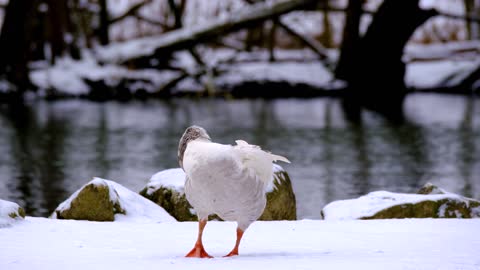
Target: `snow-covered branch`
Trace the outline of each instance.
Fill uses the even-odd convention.
[[[145,1],[137,3],[131,7],[121,15],[115,18],[109,20],[109,24],[113,24],[122,20],[130,16],[136,16],[138,13],[139,9],[143,7],[145,5],[151,2],[153,0],[145,0]]]
[[[315,1],[316,0],[284,0],[273,4],[269,3],[259,3],[240,11],[232,17],[214,20],[210,23],[190,28],[183,28],[160,35],[133,40],[104,47],[97,50],[99,60],[103,62],[123,63],[130,62],[134,62],[146,56],[161,55],[172,51],[186,49],[199,43],[208,41],[238,30],[254,26],[258,23],[301,8]]]

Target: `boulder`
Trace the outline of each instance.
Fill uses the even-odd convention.
[[[156,221],[174,221],[174,219],[163,209],[117,183],[109,180],[99,178],[95,178],[82,187],[57,207],[50,217],[56,219],[71,219],[78,220],[101,221],[133,220],[144,219]]]
[[[11,224],[17,220],[21,220],[25,218],[25,213],[24,209],[17,204],[13,202],[2,200],[0,198],[0,227],[7,226]]]
[[[197,221],[196,213],[186,199],[184,191],[185,174],[183,170],[179,168],[175,168],[162,171],[152,176],[147,185],[140,193],[143,196],[159,205],[179,221]],[[274,164],[274,173],[272,181],[266,192],[267,200],[267,204],[264,212],[259,220],[296,220],[296,202],[290,179],[288,174],[281,166]],[[215,216],[212,216],[211,219],[219,219]]]
[[[153,175],[144,189],[140,191],[140,195],[141,195],[162,207],[171,215],[179,221],[196,221],[197,219],[196,213],[187,200],[184,192],[185,172],[180,168],[174,168],[161,171]]]
[[[420,189],[419,194],[406,194],[381,191],[372,192],[356,199],[336,201],[331,203],[324,207],[321,213],[323,219],[328,219],[340,220],[349,219],[381,219],[404,218],[480,218],[480,201],[475,200],[448,192],[429,183]]]
[[[267,204],[265,209],[259,220],[297,220],[296,211],[296,199],[288,173],[280,166],[274,163],[274,171],[273,178],[271,184],[267,190],[266,197],[267,195]]]

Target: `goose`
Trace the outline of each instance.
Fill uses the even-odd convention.
[[[210,137],[204,128],[195,125],[187,128],[179,141],[178,160],[180,166],[186,174],[185,191],[187,201],[192,205],[198,217],[198,236],[194,248],[184,257],[213,258],[205,250],[202,241],[202,235],[210,214],[215,214],[225,221],[237,221],[236,240],[234,248],[225,257],[238,256],[240,242],[245,231],[252,223],[260,217],[266,207],[266,199],[265,190],[272,178],[273,172],[272,162],[277,161],[290,162],[287,158],[264,151],[258,146],[249,144],[242,140],[237,140],[234,146],[212,142]]]

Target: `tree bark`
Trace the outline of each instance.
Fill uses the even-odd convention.
[[[67,49],[67,45],[65,39],[67,33],[68,21],[68,9],[66,1],[62,0],[48,0],[48,31],[48,38],[50,42],[51,58],[50,60],[53,65],[55,61],[55,58],[62,55]]]
[[[337,77],[346,81],[351,95],[351,100],[358,102],[362,105],[381,112],[393,118],[401,117],[403,100],[407,91],[404,80],[405,72],[405,65],[402,61],[403,50],[408,40],[415,30],[429,18],[437,14],[434,10],[421,10],[418,5],[419,0],[385,0],[374,15],[365,35],[359,39],[355,39],[355,35],[350,38],[350,44],[342,44],[342,54],[337,71]],[[349,43],[348,39],[343,43]]]
[[[358,47],[360,39],[360,35],[359,31],[360,27],[360,21],[362,14],[363,10],[362,8],[363,0],[350,0],[345,14],[345,24],[342,41],[340,57],[335,72],[336,78],[344,80],[348,82],[350,77],[352,77],[355,69],[351,67],[351,63],[357,61],[356,58],[358,54]]]
[[[30,20],[32,11],[33,11],[35,0],[15,0],[9,2],[5,10],[5,15],[3,24],[0,35],[0,77],[3,73],[6,79],[18,87],[16,92],[23,93],[29,86],[29,80],[27,64],[29,56],[29,38],[31,37],[30,28]]]
[[[323,45],[327,48],[333,48],[334,46],[333,36],[332,32],[332,28],[331,24],[329,20],[329,0],[322,2],[321,9],[323,13],[323,30],[324,30],[320,37],[320,39]]]
[[[107,3],[107,0],[99,0],[100,7],[100,11],[99,15],[100,21],[99,36],[100,44],[105,45],[109,44],[109,24],[110,26],[109,19]]]
[[[473,0],[464,0],[465,12],[465,14],[472,14],[474,10],[475,6],[475,1]],[[472,40],[474,35],[473,30],[474,32],[474,26],[473,24],[469,22],[465,22],[466,26],[467,34],[467,38],[468,40]]]

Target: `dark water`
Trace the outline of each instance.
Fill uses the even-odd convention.
[[[293,164],[283,166],[290,172],[297,198],[298,218],[318,218],[321,207],[334,200],[356,197],[375,190],[386,190],[400,192],[414,192],[423,184],[430,181],[448,190],[480,199],[480,99],[434,94],[416,94],[408,97],[405,104],[407,123],[393,125],[373,112],[362,112],[361,124],[350,123],[345,118],[339,100],[327,98],[304,100],[289,99],[268,101],[260,100],[180,100],[124,103],[111,102],[102,104],[83,101],[34,102],[22,111],[0,107],[0,198],[16,202],[25,207],[29,215],[46,216],[73,192],[95,176],[114,180],[135,191],[142,189],[151,175],[166,168],[177,167],[176,154],[178,140],[187,125],[194,123],[205,127],[216,142],[233,143],[235,139],[241,138],[289,158]]]

